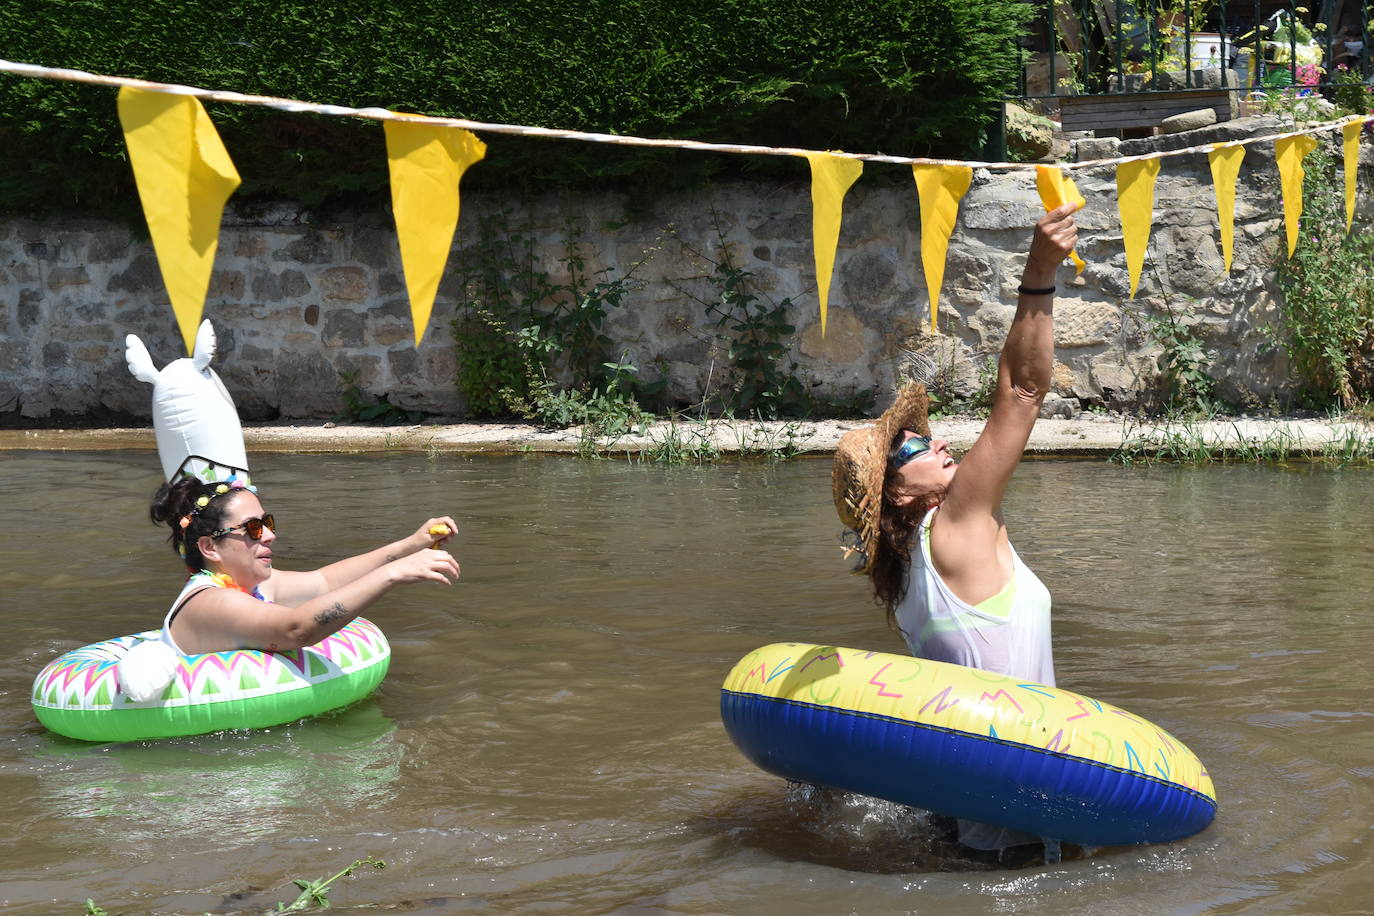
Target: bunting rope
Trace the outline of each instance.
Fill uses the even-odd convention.
[[[670,148],[723,153],[801,157],[820,155],[886,164],[955,166],[1012,171],[1033,171],[1037,162],[1000,162],[896,156],[872,153],[861,153],[643,137],[476,121],[465,119],[400,113],[377,107],[357,108],[189,86],[98,74],[75,69],[53,68],[0,59],[0,71],[28,77],[176,94],[212,101],[259,106],[294,113],[307,113],[381,121],[413,122],[420,118],[432,126],[447,126],[478,132],[658,148]],[[1176,150],[1156,151],[1145,154],[1057,164],[1061,169],[1075,170],[1098,168],[1151,159],[1177,157],[1211,151],[1216,142]],[[1350,123],[1374,121],[1372,112],[1289,132],[1224,141],[1224,145],[1248,145],[1336,130]]]
[[[1353,220],[1359,136],[1374,112],[1278,133],[1125,156],[1057,164],[971,161],[652,138],[494,123],[398,112],[376,107],[357,108],[157,82],[0,60],[0,72],[35,78],[118,87],[120,119],[159,264],[189,352],[208,288],[223,207],[240,180],[200,100],[261,106],[283,111],[381,121],[385,130],[395,220],[418,347],[423,337],[459,218],[458,184],[466,168],[485,157],[486,145],[475,136],[479,132],[643,147],[806,158],[812,178],[813,236],[821,332],[824,337],[829,291],[842,222],[844,196],[869,162],[910,166],[917,186],[922,223],[921,260],[930,293],[930,330],[937,334],[937,313],[948,243],[974,170],[1035,171],[1038,194],[1047,211],[1069,202],[1086,204],[1068,172],[1115,166],[1118,203],[1132,299],[1136,296],[1153,220],[1153,190],[1162,159],[1207,153],[1213,178],[1225,271],[1231,268],[1234,184],[1246,146],[1273,142],[1280,179],[1289,257],[1297,244],[1302,205],[1303,158],[1318,145],[1312,135],[1341,130],[1344,138],[1347,233]],[[1078,274],[1087,266],[1075,251],[1070,255]]]

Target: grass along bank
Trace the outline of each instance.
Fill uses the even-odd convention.
[[[873,422],[869,419],[773,421],[680,418],[651,422],[612,434],[587,426],[553,430],[526,422],[418,423],[386,426],[324,422],[285,422],[244,427],[248,452],[313,453],[419,452],[434,458],[452,454],[553,454],[672,463],[749,459],[783,460],[801,456],[829,456],[844,432]],[[1316,459],[1350,464],[1374,462],[1374,426],[1357,413],[1318,418],[1215,417],[1203,419],[1138,418],[1085,411],[1073,419],[1043,419],[1036,424],[1026,448],[1029,456],[1102,456],[1127,464],[1166,462],[1200,464],[1222,461],[1274,462]],[[150,428],[0,430],[0,450],[59,450],[156,449],[154,431]],[[986,421],[977,417],[953,416],[933,419],[933,431],[957,452],[970,448]]]

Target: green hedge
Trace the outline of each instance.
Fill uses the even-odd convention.
[[[0,0],[0,45],[6,58],[23,62],[354,106],[377,106],[490,121],[644,135],[913,155],[975,155],[995,104],[1012,75],[1012,43],[1032,7],[1017,0],[881,0],[800,4],[793,0],[723,0],[712,4],[667,0],[473,0],[469,2],[377,2],[146,0]],[[0,175],[0,208],[7,212],[94,211],[128,199],[132,188],[115,111],[114,90],[0,74],[0,137],[13,164]],[[213,103],[208,106],[245,180],[239,197],[285,197],[313,204],[359,194],[385,200],[384,140],[377,124]],[[574,184],[632,177],[651,186],[698,181],[714,174],[763,168],[803,176],[805,167],[792,160],[609,148],[591,144],[486,135],[490,154],[464,184]]]

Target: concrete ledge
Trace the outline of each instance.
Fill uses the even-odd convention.
[[[322,424],[253,426],[244,429],[247,451],[274,453],[357,453],[399,451],[446,454],[576,453],[583,441],[580,428],[552,431],[529,424],[475,423],[386,427]],[[1325,419],[1223,419],[1171,424],[1084,412],[1076,419],[1042,419],[1036,424],[1027,447],[1028,455],[1047,456],[1098,455],[1111,453],[1128,441],[1184,434],[1220,448],[1283,441],[1290,451],[1320,451],[1330,444],[1354,436],[1374,439],[1374,428],[1358,423]],[[870,420],[737,422],[733,421],[693,421],[653,424],[644,436],[634,435],[601,444],[614,454],[637,453],[656,448],[673,437],[687,446],[707,447],[724,455],[744,455],[783,451],[800,454],[829,455],[844,432],[869,424]],[[65,450],[156,449],[152,428],[0,430],[0,450]],[[958,451],[970,447],[983,427],[981,418],[935,419],[932,431]]]

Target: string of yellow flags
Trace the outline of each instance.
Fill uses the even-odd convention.
[[[421,343],[459,218],[459,184],[466,169],[485,155],[485,146],[474,131],[618,144],[807,158],[812,176],[813,240],[821,326],[824,335],[829,292],[842,221],[844,196],[861,174],[864,161],[911,165],[917,190],[921,229],[921,261],[929,292],[931,329],[934,333],[948,245],[974,168],[1036,171],[1036,187],[1047,211],[1068,201],[1085,202],[1066,171],[1116,166],[1118,202],[1132,298],[1136,293],[1151,230],[1154,186],[1163,158],[1207,152],[1213,180],[1226,272],[1231,266],[1235,185],[1246,145],[1273,141],[1280,175],[1289,256],[1296,247],[1302,204],[1303,159],[1317,145],[1311,135],[1342,129],[1347,232],[1354,217],[1359,137],[1374,115],[1358,116],[1281,134],[1153,153],[1053,166],[921,158],[647,138],[422,116],[374,108],[353,108],[162,83],[0,60],[1,73],[119,87],[118,108],[140,197],[169,297],[189,353],[200,318],[216,251],[221,212],[240,179],[200,100],[259,105],[290,111],[379,120],[384,123],[395,221],[417,344]],[[1076,251],[1071,255],[1078,273],[1086,266]]]

